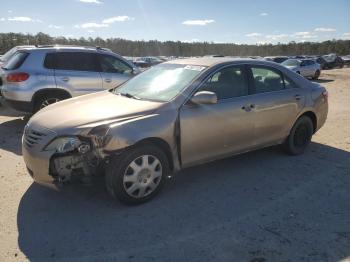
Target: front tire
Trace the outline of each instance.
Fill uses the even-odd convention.
[[[154,197],[162,188],[169,173],[169,164],[165,153],[157,147],[152,145],[140,145],[140,146],[129,149],[120,155],[112,158],[108,164],[107,163],[105,181],[107,190],[110,195],[125,204],[130,205],[134,205],[143,203]]]
[[[290,134],[286,140],[284,144],[284,149],[285,147],[286,152],[292,155],[298,155],[303,153],[309,144],[310,144],[314,129],[312,120],[307,116],[301,116],[296,122],[290,132]]]

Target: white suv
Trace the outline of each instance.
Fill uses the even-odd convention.
[[[121,84],[139,72],[139,69],[122,57],[107,49],[95,47],[53,46],[37,46],[17,51],[2,67],[0,73],[0,91],[4,104],[17,110],[27,112],[33,113],[48,105],[64,99],[104,90],[114,88]]]

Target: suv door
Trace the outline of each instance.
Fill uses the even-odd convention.
[[[249,67],[250,74],[251,84],[253,88],[250,102],[252,103],[253,107],[254,123],[255,143],[257,147],[276,143],[281,141],[287,137],[299,113],[304,106],[306,97],[306,89],[297,87],[298,86],[276,69],[264,66],[253,65]]]
[[[248,104],[249,100],[248,91],[248,83],[246,71],[244,66],[227,66],[212,74],[201,86],[197,91],[210,91],[216,93],[218,100],[217,104],[203,105],[194,105],[189,101],[180,108],[180,116],[181,158],[183,166],[188,166],[192,164],[217,158],[235,152],[239,152],[248,149],[252,146],[254,134],[253,129],[253,119],[251,115],[251,109]]]
[[[48,54],[52,56],[52,61],[51,62],[53,65],[55,77],[56,85],[58,88],[62,88],[68,90],[73,96],[77,96],[85,94],[104,90],[102,89],[102,79],[98,69],[96,57],[94,53],[87,52],[67,51],[59,51],[54,53]]]
[[[126,63],[120,59],[111,55],[102,54],[98,54],[99,67],[100,67],[101,74],[103,81],[103,88],[105,89],[109,89],[114,88],[125,82],[127,80],[132,77],[133,73],[133,68],[131,67]]]

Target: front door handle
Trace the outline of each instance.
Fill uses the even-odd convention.
[[[110,79],[105,79],[104,81],[107,83],[111,83],[113,81]]]
[[[300,100],[301,99],[301,95],[298,94],[293,97],[297,100]]]

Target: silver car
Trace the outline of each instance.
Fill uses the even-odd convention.
[[[289,59],[281,63],[282,65],[295,72],[305,77],[309,77],[313,79],[314,80],[318,79],[321,73],[321,65],[312,59]]]
[[[113,88],[124,82],[139,72],[135,66],[120,56],[107,49],[91,47],[53,46],[40,46],[38,47],[28,47],[18,49],[6,62],[2,67],[0,74],[0,90],[5,103],[17,110],[27,112],[36,112],[50,104],[69,98]]]
[[[273,145],[280,144],[292,155],[302,154],[310,142],[312,135],[322,127],[326,120],[328,109],[328,94],[325,88],[316,83],[311,82],[278,64],[269,62],[250,59],[207,58],[177,60],[163,63],[153,67],[128,81],[116,89],[75,98],[48,106],[33,116],[24,130],[22,149],[23,157],[29,173],[35,181],[44,185],[53,186],[77,177],[85,179],[105,172],[106,187],[111,195],[128,204],[136,204],[149,200],[161,189],[168,175],[184,168],[221,158]]]

